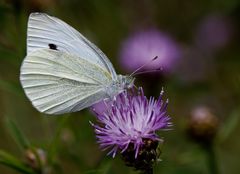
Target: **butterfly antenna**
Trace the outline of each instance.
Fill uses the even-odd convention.
[[[132,76],[136,75],[136,73],[140,70],[154,61],[159,57],[157,56],[154,57],[154,58],[144,64],[139,67],[133,72],[129,75]]]
[[[145,71],[137,72],[133,75],[137,75],[151,73],[161,71],[164,69],[161,67],[156,69]]]

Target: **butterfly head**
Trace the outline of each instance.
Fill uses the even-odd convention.
[[[126,89],[132,88],[133,87],[135,78],[131,76],[127,75],[126,76],[120,75],[118,77],[118,81],[121,88],[125,90]]]

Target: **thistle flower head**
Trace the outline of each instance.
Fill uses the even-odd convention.
[[[140,154],[146,142],[157,142],[162,141],[156,133],[156,131],[161,130],[168,129],[171,125],[170,118],[167,114],[166,110],[168,101],[164,102],[162,98],[163,94],[163,90],[160,94],[159,98],[156,100],[152,97],[148,100],[144,93],[142,87],[137,90],[126,91],[117,96],[113,102],[111,107],[108,108],[106,112],[102,113],[96,113],[99,124],[91,124],[94,126],[98,141],[98,142],[103,150],[110,149],[109,153],[114,157],[119,150],[122,154],[130,149],[134,152],[134,157],[137,158]]]
[[[123,41],[122,46],[120,52],[120,62],[123,67],[130,72],[133,71],[153,58],[157,56],[159,58],[154,61],[150,63],[142,69],[151,70],[161,68],[163,68],[163,71],[170,72],[168,71],[172,70],[177,61],[181,56],[181,52],[179,47],[177,43],[167,34],[162,32],[155,28],[151,28],[143,31],[138,31],[133,33],[127,38]]]

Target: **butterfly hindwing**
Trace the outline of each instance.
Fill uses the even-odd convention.
[[[80,110],[84,108],[88,107],[102,99],[107,97],[106,95],[105,86],[111,83],[111,74],[101,67],[74,55],[69,54],[63,51],[50,49],[39,49],[28,54],[22,63],[20,79],[26,94],[35,107],[41,112],[52,114],[61,114]]]

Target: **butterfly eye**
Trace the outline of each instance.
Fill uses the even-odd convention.
[[[57,50],[57,45],[50,43],[49,45],[48,43],[49,49],[56,50]]]

